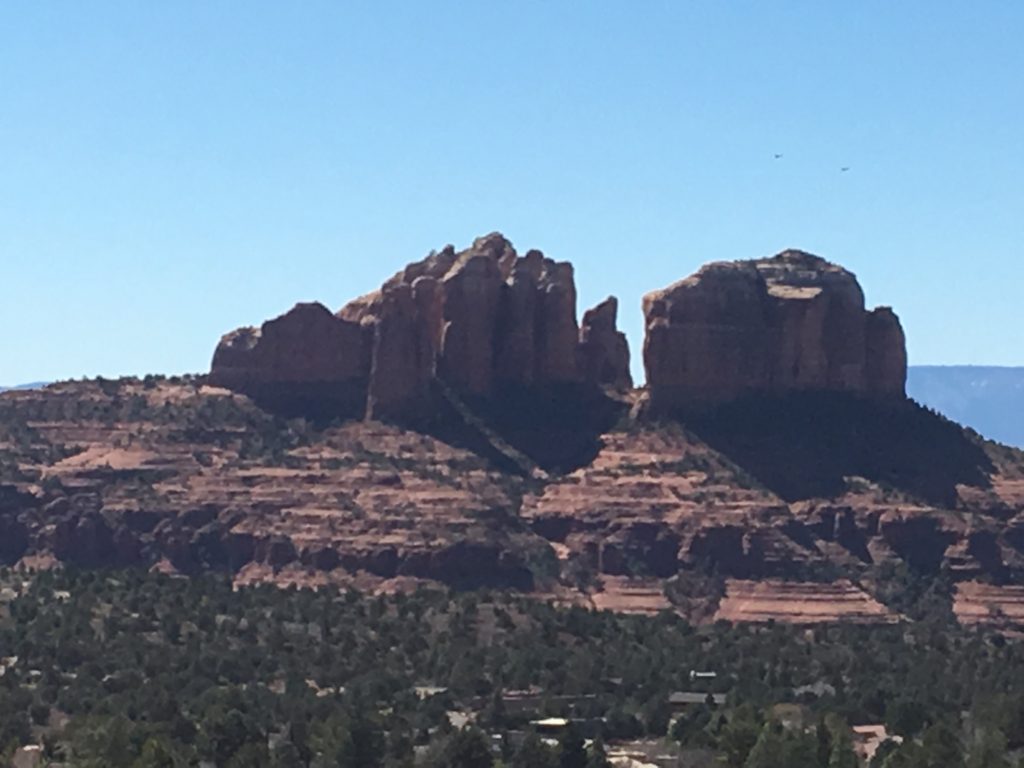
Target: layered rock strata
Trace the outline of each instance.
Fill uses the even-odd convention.
[[[428,409],[431,382],[438,378],[462,394],[487,398],[503,386],[536,387],[564,384],[596,384],[627,388],[630,384],[628,344],[616,327],[617,302],[612,298],[585,314],[582,330],[576,320],[576,292],[572,265],[548,259],[535,249],[520,257],[505,238],[496,233],[477,239],[470,248],[458,253],[450,246],[400,270],[377,291],[352,301],[334,316],[320,304],[301,304],[259,329],[243,328],[226,335],[214,353],[210,382],[266,400],[283,396],[290,386],[297,395],[322,396],[326,402],[335,401],[347,415],[390,418],[415,417]]]
[[[950,504],[922,499],[906,476],[920,472],[920,465],[878,479],[849,475],[838,492],[790,502],[749,474],[740,455],[717,449],[688,428],[671,424],[637,424],[600,435],[600,452],[583,466],[559,475],[529,477],[497,469],[484,456],[410,429],[371,421],[317,426],[298,421],[283,425],[244,397],[194,381],[69,382],[0,396],[0,565],[35,567],[61,562],[87,567],[147,567],[186,573],[220,569],[243,581],[264,578],[284,584],[356,584],[361,589],[413,588],[423,579],[458,587],[495,586],[534,591],[548,598],[609,609],[652,613],[672,607],[696,620],[887,621],[892,617],[861,593],[885,603],[906,588],[905,578],[945,578],[958,584],[956,611],[963,621],[1019,626],[1020,591],[1002,587],[1024,583],[1024,453],[980,442],[989,462],[978,483],[958,485]],[[923,431],[922,424],[894,411],[902,431]],[[545,434],[550,443],[562,439],[556,430]]]
[[[819,257],[789,249],[766,260],[713,263],[665,289],[647,294],[643,301],[646,328],[644,359],[651,404],[657,410],[673,410],[728,401],[749,394],[773,394],[812,390],[845,392],[876,397],[904,396],[906,361],[904,336],[898,319],[889,307],[866,311],[863,292],[852,273]]]
[[[780,622],[800,624],[815,624],[823,622],[873,623],[890,623],[899,620],[895,613],[847,580],[841,580],[830,584],[791,582],[772,580],[756,582],[728,579],[724,595],[714,619],[735,622]]]

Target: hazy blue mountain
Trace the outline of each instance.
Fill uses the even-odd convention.
[[[0,386],[0,392],[12,390],[36,389],[45,386],[47,382],[33,382],[25,384],[9,386]]]
[[[911,366],[908,375],[908,394],[919,402],[935,409],[957,422],[971,427],[986,437],[1006,444],[1024,447],[1024,367],[954,366]]]

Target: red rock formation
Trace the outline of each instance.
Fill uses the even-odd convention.
[[[726,401],[748,393],[783,393],[796,390],[818,390],[903,396],[906,365],[902,331],[895,315],[888,309],[865,312],[863,294],[853,274],[818,257],[792,249],[765,260],[711,263],[689,278],[643,297],[646,328],[644,359],[652,408],[667,410]]]
[[[538,283],[543,267],[544,258],[539,251],[532,250],[515,263],[502,296],[502,305],[499,310],[500,323],[497,329],[496,374],[499,380],[527,386],[534,382],[536,374],[536,362]]]
[[[868,314],[866,328],[866,360],[865,383],[868,391],[872,393],[904,395],[907,372],[907,358],[904,334],[899,319],[890,307],[879,307]]]
[[[372,418],[400,418],[407,415],[406,410],[410,404],[427,401],[430,382],[434,374],[434,351],[430,329],[422,320],[424,313],[429,313],[436,298],[436,282],[433,278],[419,277],[413,285],[401,284],[384,290],[380,314],[373,326],[374,333],[367,407],[367,417]]]
[[[616,323],[618,303],[616,297],[610,297],[584,314],[580,330],[580,351],[584,377],[588,380],[623,390],[632,388],[632,380],[629,364],[628,343],[624,334],[617,330]]]
[[[538,286],[540,292],[538,318],[537,379],[546,382],[565,382],[578,380],[577,349],[579,334],[576,318],[576,295],[572,265],[566,262],[555,262],[545,259],[544,268]]]
[[[494,234],[476,240],[470,249],[459,255],[455,265],[444,278],[444,327],[439,371],[442,378],[459,389],[473,395],[488,395],[497,380],[524,385],[535,385],[580,380],[576,360],[579,333],[576,320],[576,295],[571,264],[552,261],[533,249],[520,259],[504,237]]]
[[[833,623],[837,621],[872,624],[897,622],[899,616],[846,579],[829,584],[768,580],[758,582],[728,579],[725,593],[714,619],[735,622],[777,622],[801,624]]]
[[[444,329],[442,340],[440,371],[443,378],[461,390],[477,395],[489,393],[493,383],[494,343],[499,301],[503,280],[498,261],[489,253],[472,249],[461,257],[454,268],[444,279]]]
[[[496,469],[486,457],[418,432],[372,421],[325,425],[283,425],[240,397],[197,380],[64,382],[42,389],[0,394],[6,425],[33,422],[32,439],[0,441],[16,470],[0,479],[0,565],[63,561],[85,567],[152,566],[188,574],[214,568],[248,581],[257,575],[283,583],[349,584],[370,590],[391,579],[434,579],[456,587],[493,586],[538,590],[561,601],[567,593],[549,581],[555,565],[582,603],[619,610],[656,611],[673,607],[697,619],[723,618],[746,621],[889,620],[864,593],[886,601],[900,586],[900,562],[921,578],[948,577],[959,584],[956,607],[962,620],[1021,627],[1021,590],[972,589],[968,583],[1024,584],[1024,452],[980,442],[912,403],[859,401],[893,419],[903,462],[843,466],[841,488],[787,502],[742,454],[707,443],[698,430],[664,422],[604,433],[594,459],[564,474],[532,477]],[[983,473],[956,483],[956,496],[947,502],[931,501],[913,490],[938,461],[920,446],[934,441],[936,456],[959,455],[955,440],[967,440],[982,453],[971,460]],[[793,459],[805,472],[827,472],[828,456]],[[559,444],[570,432],[540,421],[540,439]],[[779,448],[750,430],[746,439],[773,453]],[[954,483],[956,465],[939,468]],[[884,439],[876,436],[862,450],[867,454]],[[848,441],[842,433],[822,454]],[[800,433],[787,432],[788,441],[805,442]]]
[[[216,351],[211,372],[211,383],[230,388],[243,388],[251,382],[280,383],[303,382],[329,382],[366,377],[368,359],[365,353],[365,337],[359,325],[336,317],[320,303],[300,303],[283,315],[264,323],[261,329],[242,328],[225,335]]]
[[[265,324],[262,330],[241,329],[225,336],[214,356],[210,382],[268,400],[268,391],[283,398],[291,385],[306,399],[318,395],[298,390],[315,385],[322,394],[337,386],[346,389],[346,400],[362,400],[349,414],[377,418],[415,418],[431,411],[430,384],[436,376],[465,395],[490,397],[498,384],[531,388],[576,381],[629,387],[628,352],[624,336],[615,329],[615,304],[601,307],[581,333],[576,320],[576,295],[572,265],[547,259],[540,251],[530,251],[521,258],[502,235],[494,233],[477,239],[470,248],[458,253],[450,246],[402,269],[375,292],[352,301],[333,316],[320,305],[298,305],[289,313]],[[363,386],[361,397],[349,394],[354,384]]]
[[[241,328],[224,336],[216,350],[211,368],[210,383],[247,394],[267,403],[280,405],[286,409],[293,403],[310,401],[331,403],[332,409],[351,415],[361,414],[364,406],[366,384],[369,373],[372,336],[363,325],[335,316],[319,303],[301,303],[280,317],[265,322],[260,329]]]

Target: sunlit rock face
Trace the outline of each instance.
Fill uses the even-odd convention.
[[[801,251],[787,250],[773,257],[754,261],[716,262],[702,267],[697,273],[666,288],[646,295],[643,301],[645,324],[644,360],[651,405],[654,410],[670,410],[726,402],[747,394],[782,394],[795,391],[835,391],[883,397],[904,396],[906,357],[902,328],[896,315],[888,308],[866,311],[862,289],[852,273],[819,257]]]
[[[458,253],[450,246],[402,269],[375,292],[352,301],[334,315],[319,304],[301,304],[259,329],[243,328],[227,334],[215,351],[210,382],[275,404],[287,399],[290,386],[302,405],[317,398],[337,404],[345,416],[378,418],[419,418],[432,409],[431,386],[436,379],[467,396],[488,399],[513,388],[541,390],[577,385],[630,387],[628,344],[615,326],[617,306],[613,298],[587,313],[582,330],[576,319],[576,291],[572,264],[553,261],[534,249],[519,257],[511,243],[497,232],[477,239],[469,248]]]

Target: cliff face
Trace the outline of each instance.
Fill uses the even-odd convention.
[[[401,270],[374,293],[358,298],[333,315],[319,304],[302,304],[259,329],[244,328],[225,335],[215,353],[210,375],[211,383],[254,396],[258,400],[279,401],[291,387],[301,404],[307,393],[338,404],[342,416],[414,419],[431,411],[430,386],[435,377],[465,396],[488,399],[505,386],[540,389],[566,384],[630,386],[628,346],[614,325],[617,305],[613,298],[586,315],[582,332],[576,321],[576,294],[572,265],[554,261],[533,250],[520,257],[506,239],[497,233],[477,239],[470,248],[457,253],[451,246]]]
[[[580,357],[584,375],[587,379],[611,386],[621,390],[631,389],[633,384],[629,366],[629,351],[627,339],[623,333],[617,330],[616,323],[618,303],[616,297],[610,297],[586,312],[583,317],[580,334]]]
[[[309,402],[322,403],[325,409],[348,415],[360,414],[365,398],[373,339],[366,327],[335,316],[320,303],[302,303],[283,315],[265,323],[260,329],[242,328],[225,335],[218,346],[213,359],[210,380],[216,385],[248,394],[265,404],[287,410],[290,404],[298,412]]]
[[[646,328],[644,359],[651,405],[655,410],[670,411],[729,401],[748,394],[778,394],[811,390],[843,392],[881,397],[905,395],[906,359],[902,330],[896,315],[886,308],[866,312],[862,290],[851,272],[815,256],[791,249],[767,260],[711,263],[695,274],[667,288],[647,294],[643,301]]]
[[[297,410],[317,401],[343,416],[414,420],[437,410],[431,399],[431,383],[438,379],[466,397],[489,399],[511,388],[544,391],[568,385],[609,386],[621,391],[630,389],[629,352],[625,336],[616,328],[617,302],[613,297],[587,312],[578,326],[573,267],[532,250],[520,257],[506,239],[497,233],[480,238],[460,253],[450,246],[404,268],[375,292],[352,301],[334,315],[319,304],[301,304],[259,329],[243,328],[224,336],[214,356],[210,382],[251,395],[265,404]],[[651,409],[668,412],[731,401],[745,395],[816,391],[843,392],[879,398],[903,397],[907,366],[903,332],[897,317],[888,307],[866,311],[862,289],[849,271],[801,251],[786,251],[768,260],[711,263],[692,276],[643,298],[645,321],[644,359]]]

